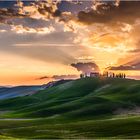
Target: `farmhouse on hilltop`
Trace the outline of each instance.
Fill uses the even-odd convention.
[[[100,73],[98,72],[89,72],[91,73],[80,74],[80,78],[91,77],[99,77],[100,75]]]

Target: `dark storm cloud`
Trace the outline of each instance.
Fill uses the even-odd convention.
[[[74,18],[75,16],[70,13],[72,12],[61,12],[58,8],[58,3],[62,3],[58,1],[51,1],[53,2],[44,1],[32,2],[26,6],[24,2],[19,1],[15,4],[10,8],[0,8],[0,23],[8,24],[9,25],[13,27],[17,28],[17,25],[22,26],[22,28],[26,33],[26,31],[28,32],[32,30],[34,30],[39,31],[37,30],[44,27],[48,27],[48,25],[53,23],[60,22],[64,24],[66,23],[67,24],[70,20],[74,20]],[[16,30],[15,30],[16,32],[18,31]]]
[[[135,71],[140,70],[140,62],[139,62],[137,63],[136,63],[132,65],[121,65],[117,67],[111,67],[110,70],[137,70]]]
[[[99,69],[98,65],[92,62],[84,63],[79,63],[81,62],[74,64],[74,63],[70,65],[73,67],[77,69],[77,70],[82,72],[83,73],[89,73],[95,71],[99,71]]]
[[[55,80],[64,79],[74,79],[79,77],[76,75],[55,75],[51,78],[54,78]]]
[[[47,18],[56,17],[62,16],[61,15],[61,11],[56,7],[58,7],[58,3],[60,2],[55,1],[57,2],[54,1],[50,3],[46,1],[40,1],[42,2],[39,1],[37,2],[33,2],[35,3],[33,4],[38,6],[37,11],[42,15],[46,16],[46,12],[47,14]]]
[[[128,51],[131,53],[140,53],[140,48],[136,48],[136,49]]]
[[[44,23],[43,19],[44,20],[49,20],[57,18],[59,22],[67,23],[72,20],[77,21],[77,20],[84,23],[88,24],[97,23],[106,23],[114,21],[115,22],[119,22],[119,21],[123,22],[127,22],[131,23],[135,21],[134,19],[140,16],[140,10],[139,5],[140,7],[140,2],[138,1],[121,1],[119,6],[117,7],[114,3],[114,1],[102,1],[102,4],[98,6],[97,10],[86,10],[86,8],[83,8],[84,10],[80,12],[75,9],[75,11],[72,10],[66,11],[61,10],[60,5],[63,5],[63,2],[53,2],[49,3],[46,1],[40,1],[36,2],[32,2],[27,6],[23,2],[19,2],[14,6],[11,8],[1,8],[0,11],[0,22],[12,25],[18,25],[16,24],[22,25],[28,27],[37,22],[37,20],[40,20]],[[71,5],[71,3],[66,2],[71,6],[71,10],[72,8],[78,5],[78,7],[82,7],[86,5],[88,5],[83,2],[80,6],[79,4],[75,4]],[[30,10],[26,11],[27,7],[30,8],[30,9],[34,9],[34,12],[30,12]],[[39,13],[41,15],[39,19],[38,19],[38,15]],[[21,21],[20,23],[17,19],[18,19],[22,20]],[[36,26],[34,26],[30,28],[36,28]],[[35,15],[36,11],[38,13],[37,15]],[[23,19],[26,18],[25,21],[20,19]],[[91,4],[91,1],[87,2]],[[27,25],[27,21],[32,23],[28,23]],[[15,21],[13,20],[16,19]]]
[[[1,23],[5,23],[9,24],[11,23],[7,21],[7,19],[18,18],[22,18],[27,17],[27,15],[19,13],[15,10],[11,8],[1,8],[0,11],[0,21]]]
[[[78,14],[78,19],[79,21],[87,24],[98,23],[107,23],[113,21],[115,22],[118,21],[131,23],[134,22],[134,19],[140,16],[140,10],[139,5],[140,7],[140,1],[121,1],[118,7],[114,3],[114,1],[102,1],[102,4],[98,6],[97,10],[86,10],[80,11]],[[33,2],[29,4],[31,6],[27,6],[22,2],[18,2],[16,6],[14,6],[11,8],[1,8],[0,11],[0,22],[5,22],[6,24],[8,21],[10,25],[11,24],[9,20],[13,18],[23,18],[27,17],[32,19],[33,18],[39,18],[37,17],[33,17],[33,15],[36,11],[37,12],[41,15],[42,15],[45,20],[54,18],[58,17],[59,21],[67,22],[71,20],[75,20],[76,16],[75,18],[75,13],[70,11],[71,14],[66,14],[67,11],[64,11],[60,9],[58,9],[60,4],[60,2],[55,2],[49,3],[46,1],[39,1],[37,2]],[[30,12],[22,9],[25,9],[25,7],[30,7],[30,8],[35,10],[35,12]],[[83,7],[84,3],[83,3],[78,7]],[[72,8],[76,5],[74,3],[74,5],[70,7]],[[67,4],[71,5],[70,3]],[[62,1],[62,3],[61,6],[63,3]]]
[[[39,80],[50,79],[51,78],[56,80],[67,79],[74,79],[78,78],[78,75],[72,75],[68,74],[70,75],[54,75],[50,77],[48,76],[44,76],[36,79]]]
[[[103,2],[106,4],[103,4],[99,7],[97,11],[93,10],[92,10],[88,12],[83,11],[79,12],[78,16],[79,20],[80,21],[87,24],[98,23],[108,23],[113,21],[114,22],[123,22],[132,23],[134,22],[136,18],[140,17],[140,10],[139,5],[140,7],[140,1],[121,1],[119,6],[117,7],[111,2]]]
[[[40,80],[49,79],[51,77],[47,76],[43,76],[38,78],[35,80]]]
[[[25,4],[25,2],[18,1],[16,2],[11,6],[10,7],[0,8],[0,22],[7,24],[13,24],[13,21],[10,21],[16,18],[27,18],[27,17],[32,19],[33,14],[37,12],[41,15],[43,15],[45,19],[51,19],[52,17],[56,17],[61,16],[61,12],[57,9],[57,2],[54,2],[50,3],[46,1],[42,1],[34,2],[33,1],[27,4]],[[34,12],[31,12],[31,8],[32,9],[34,9]],[[26,10],[26,8],[30,9],[30,10]],[[7,3],[9,2],[4,2]]]
[[[24,27],[35,28],[39,28],[48,27],[52,22],[51,21],[48,23],[49,22],[42,19],[35,19],[28,17],[24,17],[26,18],[19,19],[17,18],[12,20],[12,23],[15,25],[23,25]]]

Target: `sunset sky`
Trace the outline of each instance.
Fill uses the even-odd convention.
[[[89,1],[67,0],[63,1],[59,0],[48,0],[44,1],[32,2],[27,1],[23,2],[9,1],[0,1],[0,85],[16,85],[39,84],[43,84],[53,80],[58,80],[62,78],[74,78],[78,77],[80,73],[85,71],[86,67],[90,68],[94,71],[99,70],[102,72],[106,69],[115,72],[125,72],[128,77],[140,79],[140,1],[121,1],[117,0],[112,1],[94,0]]]

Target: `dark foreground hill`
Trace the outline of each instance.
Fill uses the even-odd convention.
[[[0,134],[2,138],[6,138],[10,137],[15,138],[140,138],[140,132],[139,134],[140,124],[140,85],[140,81],[125,79],[115,79],[109,78],[105,79],[91,78],[85,78],[56,85],[47,89],[40,91],[36,94],[4,100],[0,101],[0,115],[1,119],[0,126]]]

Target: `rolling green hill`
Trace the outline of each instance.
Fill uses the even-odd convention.
[[[36,94],[28,96],[14,98],[0,101],[0,137],[15,138],[140,138],[140,135],[138,131],[140,128],[139,116],[140,112],[140,81],[132,80],[128,79],[110,78],[101,79],[97,78],[83,78],[54,86],[44,90],[40,91]]]

